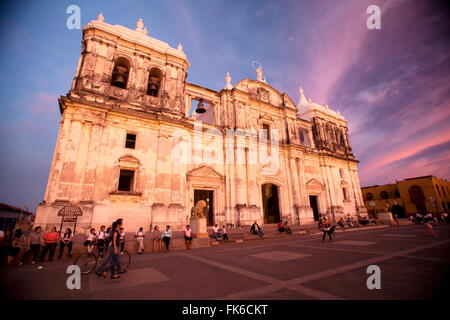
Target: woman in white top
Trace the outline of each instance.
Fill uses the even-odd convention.
[[[103,257],[103,253],[106,246],[106,237],[107,239],[105,228],[106,228],[105,226],[101,226],[96,236],[96,241],[99,255],[102,257]]]
[[[166,247],[166,254],[169,250],[169,246],[172,236],[172,230],[170,229],[170,225],[166,225],[166,231],[165,229],[162,235],[162,239]]]
[[[91,228],[89,233],[86,236],[86,240],[84,243],[85,246],[87,247],[88,253],[91,253],[96,239],[95,228]]]
[[[192,228],[191,230],[190,225],[186,225],[187,226],[183,229],[184,233],[184,236],[186,247],[189,251],[191,249],[192,241]]]
[[[142,253],[144,250],[144,242],[145,232],[143,231],[143,227],[139,227],[141,228],[136,232],[135,236],[136,240],[138,243],[138,254],[142,254]]]

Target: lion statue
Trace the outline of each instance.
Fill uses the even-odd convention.
[[[191,210],[191,217],[192,219],[201,218],[205,218],[205,210],[207,206],[206,202],[203,200],[199,200],[196,204]]]

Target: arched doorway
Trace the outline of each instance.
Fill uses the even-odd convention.
[[[425,197],[423,191],[421,187],[417,185],[414,185],[409,188],[409,193],[411,202],[415,204],[418,212],[421,213],[426,213]]]
[[[278,189],[279,189],[276,185],[272,184],[263,184],[261,188],[262,188],[262,199],[264,218],[264,223],[276,223],[280,222],[279,198]]]

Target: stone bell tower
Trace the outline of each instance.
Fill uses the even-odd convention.
[[[166,43],[149,36],[147,30],[141,18],[137,21],[135,31],[119,25],[111,25],[104,22],[104,18],[101,13],[96,20],[91,22],[83,28],[82,50],[76,73],[71,87],[70,94],[85,99],[102,103],[106,106],[112,105],[140,110],[149,112],[153,111],[166,113],[174,115],[181,115],[184,108],[184,100],[183,95],[189,63],[180,43],[176,49],[171,47]]]

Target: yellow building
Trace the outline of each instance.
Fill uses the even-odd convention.
[[[427,212],[436,213],[448,212],[450,208],[450,194],[449,190],[450,182],[444,179],[440,179],[430,175],[426,176],[406,179],[393,184],[379,185],[364,187],[361,188],[365,206],[368,210],[370,216],[376,216],[379,212],[390,211],[394,214],[398,214],[399,217],[409,216],[418,212],[423,213]]]

